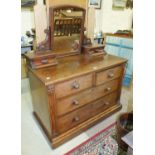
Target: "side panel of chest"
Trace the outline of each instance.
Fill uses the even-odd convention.
[[[50,111],[51,109],[49,107],[48,100],[48,96],[46,88],[41,81],[36,78],[36,77],[33,73],[29,71],[28,73],[29,77],[31,92],[32,97],[33,109],[35,115],[40,124],[43,128],[43,129],[46,133],[49,139],[52,135],[51,125],[50,116]]]

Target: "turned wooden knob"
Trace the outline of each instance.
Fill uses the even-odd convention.
[[[78,122],[80,120],[78,116],[77,116],[75,117],[74,117],[73,121],[76,122]]]
[[[41,62],[43,64],[47,64],[48,63],[48,59],[42,59]]]
[[[76,81],[74,81],[72,85],[72,88],[77,89],[79,89],[80,86],[78,82]]]
[[[79,101],[77,100],[73,100],[72,104],[73,102],[73,105],[79,105]]]
[[[114,74],[113,73],[109,73],[108,76],[109,78],[113,78],[114,76]]]
[[[111,89],[112,88],[108,87],[107,86],[106,91],[110,91]]]
[[[103,103],[106,105],[107,105],[111,104],[108,102]]]

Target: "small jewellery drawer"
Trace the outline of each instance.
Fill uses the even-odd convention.
[[[83,76],[75,78],[75,79],[70,80],[60,83],[57,84],[55,88],[56,98],[59,98],[64,97],[68,95],[70,95],[85,89],[92,87],[93,82],[92,81],[93,77],[92,79],[92,74],[88,74],[88,75]]]
[[[58,129],[60,133],[72,128],[73,127],[88,119],[93,116],[93,106],[92,104],[88,104],[88,105],[81,108],[68,114],[64,116],[59,118],[58,121]]]
[[[32,59],[34,60],[27,60],[27,64],[33,68],[33,69],[37,69],[46,67],[53,66],[58,64],[57,59],[55,57],[51,56],[51,57],[37,58]]]
[[[80,94],[76,94],[62,99],[58,99],[57,102],[57,112],[58,116],[60,116],[67,113],[72,111],[82,106],[98,99],[103,97],[105,95],[110,93],[114,91],[118,88],[119,84],[119,79],[115,79],[103,85],[98,86],[94,88],[81,92]]]
[[[124,66],[117,66],[119,67],[115,67],[104,71],[99,71],[101,72],[96,73],[96,85],[99,85],[111,80],[119,77],[122,75],[123,67]]]

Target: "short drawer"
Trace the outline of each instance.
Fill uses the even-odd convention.
[[[119,67],[115,67],[104,71],[97,72],[96,75],[96,85],[99,85],[111,80],[117,78],[121,76],[123,71],[123,66],[117,66]]]
[[[57,100],[57,112],[58,116],[60,116],[76,109],[82,106],[98,99],[101,98],[106,95],[118,89],[119,83],[119,79],[115,79],[103,85],[98,86],[94,88],[87,90],[72,96]]]
[[[92,82],[93,77],[92,79],[92,74],[88,74],[88,75],[83,76],[70,80],[57,84],[55,88],[56,98],[60,98],[64,97],[68,95],[70,95],[85,89],[92,87],[93,81]]]
[[[61,133],[77,125],[94,116],[102,112],[111,106],[115,104],[116,104],[117,100],[117,92],[115,92],[103,97],[103,98],[96,101],[81,108],[77,110],[72,112],[69,114],[59,118],[58,121],[58,129],[60,133]]]
[[[27,64],[33,68],[33,69],[37,69],[51,66],[57,65],[58,63],[55,57],[51,56],[51,57],[40,58],[36,58],[32,60],[27,59]]]

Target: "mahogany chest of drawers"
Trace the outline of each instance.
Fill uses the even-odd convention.
[[[33,102],[34,115],[37,119],[42,128],[47,136],[50,142],[52,147],[54,148],[89,128],[94,125],[98,122],[111,115],[115,112],[121,109],[120,99],[122,83],[126,61],[126,59],[121,58],[110,55],[107,55],[103,58],[105,59],[93,60],[89,62],[85,61],[82,55],[77,55],[59,59],[59,65],[51,67],[36,70],[29,68],[29,74],[30,84]]]

